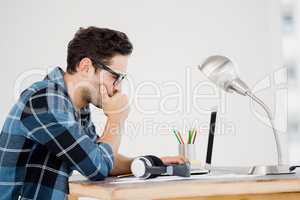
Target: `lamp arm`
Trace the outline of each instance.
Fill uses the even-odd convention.
[[[282,165],[282,151],[281,147],[279,143],[279,140],[277,132],[275,128],[272,114],[270,109],[269,108],[263,101],[250,91],[247,91],[245,94],[248,96],[262,107],[267,114],[269,120],[271,124],[273,132],[276,145],[277,154],[278,158],[278,165]]]

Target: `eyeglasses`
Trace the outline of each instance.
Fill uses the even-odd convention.
[[[102,67],[98,67],[105,70],[109,72],[117,78],[114,79],[116,79],[113,84],[115,86],[121,83],[123,79],[126,79],[124,78],[128,75],[124,73],[120,73],[115,71],[108,66],[99,61],[97,61],[93,59],[92,61],[97,65],[99,66],[99,65]]]

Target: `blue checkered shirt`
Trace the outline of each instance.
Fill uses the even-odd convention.
[[[46,76],[44,80],[37,82],[22,92],[19,99],[9,113],[4,123],[0,136],[0,200],[30,199],[47,200],[60,200],[67,199],[68,189],[68,179],[73,170],[77,170],[92,181],[101,180],[108,176],[114,165],[114,158],[110,144],[100,143],[96,144],[97,136],[94,126],[90,118],[90,112],[88,107],[76,112],[67,92],[63,77],[63,70],[57,67]]]

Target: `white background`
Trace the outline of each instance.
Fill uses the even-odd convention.
[[[116,29],[127,33],[134,46],[134,51],[129,64],[129,80],[134,88],[128,90],[126,82],[124,88],[132,98],[131,111],[121,147],[121,152],[130,156],[149,154],[161,155],[177,155],[177,142],[169,128],[174,127],[182,130],[193,127],[193,122],[202,133],[196,138],[198,157],[204,160],[207,135],[207,129],[203,128],[209,122],[209,112],[198,111],[215,106],[219,107],[218,121],[213,159],[213,164],[224,166],[262,164],[272,164],[276,162],[276,152],[271,129],[255,116],[247,98],[211,91],[212,86],[196,68],[210,54],[223,54],[232,58],[238,66],[240,74],[251,88],[260,87],[261,81],[272,74],[274,70],[281,67],[280,5],[278,0],[202,0],[178,1],[170,0],[160,1],[156,0],[110,1],[19,1],[14,0],[3,2],[0,9],[0,22],[1,26],[0,37],[1,72],[0,124],[2,125],[11,106],[16,100],[15,93],[42,78],[44,73],[53,66],[60,66],[65,69],[67,44],[79,27],[95,26]],[[275,98],[274,90],[267,88],[257,94],[267,102],[276,113],[277,126],[284,132],[286,125],[286,102],[284,98]],[[93,118],[99,131],[105,122],[102,112],[94,109]],[[281,132],[281,140],[285,144],[286,134]],[[193,98],[200,95],[200,99],[193,103]],[[285,145],[285,160],[287,154]],[[182,89],[177,89],[174,84]]]

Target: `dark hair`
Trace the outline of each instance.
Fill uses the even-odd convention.
[[[72,73],[76,72],[76,68],[79,63],[83,58],[87,57],[92,60],[96,60],[100,61],[105,64],[108,64],[111,58],[117,54],[124,55],[131,55],[133,47],[126,34],[122,32],[105,28],[100,28],[91,26],[87,28],[80,28],[75,34],[74,38],[70,41],[68,45],[67,66],[67,72]]]

